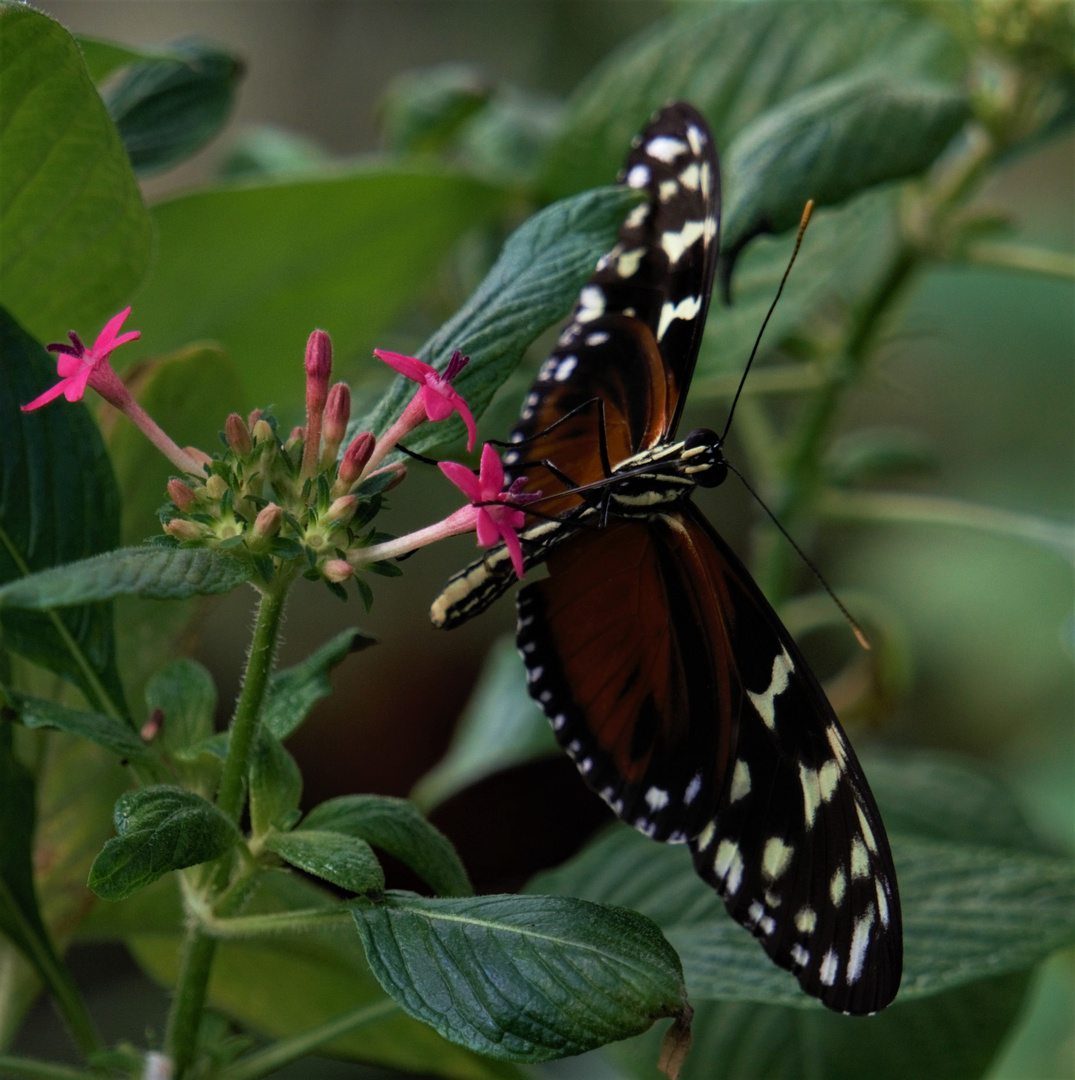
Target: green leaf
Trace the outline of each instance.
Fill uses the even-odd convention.
[[[363,1005],[380,1011],[389,1000],[370,971],[358,935],[351,933],[281,935],[270,938],[219,941],[209,993],[213,1006],[273,1038],[296,1036]],[[412,1074],[467,1080],[525,1080],[518,1067],[486,1058],[444,1041],[433,1029],[394,1008],[324,1047],[333,1056],[380,1064]],[[89,922],[99,924],[106,913],[126,917],[120,931],[137,959],[159,983],[175,984],[182,929],[179,897],[162,901],[157,892],[175,879],[167,879],[122,905],[98,905]],[[243,914],[261,914],[339,905],[339,901],[305,878],[282,871],[269,871],[259,876],[257,888]],[[162,921],[162,911],[167,912],[170,921]]]
[[[809,1080],[822,1076],[827,1080],[922,1080],[925,1076],[953,1080],[979,1080],[1018,1015],[1028,981],[1026,972],[992,979],[908,1005],[893,1005],[870,1019],[846,1017],[821,1009],[807,1011],[729,1001],[698,1003],[692,1025],[693,1044],[680,1075],[680,1080]],[[630,1076],[652,1080],[659,1046],[654,1032],[608,1048],[608,1056]]]
[[[390,893],[383,904],[358,904],[352,911],[372,970],[386,991],[412,1016],[427,1022],[449,1040],[495,1058],[530,1063],[578,1053],[646,1029],[656,1018],[682,1015],[686,1002],[678,960],[653,923],[635,913],[567,898],[503,896],[432,900],[404,893]]]
[[[332,694],[332,686],[327,674],[347,656],[375,644],[375,639],[353,627],[340,632],[297,665],[274,673],[268,688],[263,713],[263,725],[279,739],[285,739],[301,725],[317,701]]]
[[[166,785],[154,785],[123,794],[115,803],[114,818],[117,836],[107,842],[93,863],[88,884],[103,899],[119,900],[144,887],[169,872],[215,859],[230,851],[239,837],[234,824],[212,804],[192,792]]]
[[[236,56],[203,42],[187,41],[169,46],[166,55],[155,56],[128,68],[116,83],[108,86],[102,97],[118,129],[134,169],[142,176],[165,168],[195,153],[219,132],[232,108],[237,85],[243,71],[241,62]]]
[[[399,859],[413,870],[441,896],[472,896],[473,891],[466,872],[450,841],[423,817],[413,803],[406,800],[373,795],[350,795],[332,799],[315,807],[302,822],[300,829],[329,830],[360,838]]]
[[[29,771],[14,755],[12,724],[0,720],[0,928],[37,968],[41,968],[41,956],[55,958],[41,915],[34,887],[32,853],[35,819],[35,801],[34,780]]]
[[[73,324],[92,339],[94,324],[118,310],[144,274],[150,255],[151,225],[122,144],[87,71],[77,44],[57,22],[23,4],[5,4],[0,10],[0,33],[5,44],[0,61],[0,155],[5,163],[0,179],[0,297],[3,303],[40,341],[56,340]]]
[[[385,883],[383,871],[378,860],[366,842],[336,831],[312,830],[273,834],[266,838],[265,847],[277,854],[288,863],[344,889],[358,894],[383,892]]]
[[[476,417],[481,415],[502,383],[518,363],[528,345],[543,331],[567,313],[599,257],[611,247],[623,216],[639,200],[638,192],[623,188],[604,188],[566,199],[533,215],[508,239],[497,262],[463,307],[424,344],[417,356],[443,370],[456,348],[471,357],[471,362],[452,383],[465,399]],[[414,384],[400,375],[370,414],[350,427],[353,434],[361,430],[384,431],[414,394]],[[448,422],[425,426],[407,441],[409,448],[425,453],[463,437],[463,423],[456,415]]]
[[[251,565],[241,558],[216,549],[198,548],[139,547],[121,549],[42,572],[0,588],[0,607],[17,607],[38,610],[75,605],[129,595],[152,599],[182,599],[195,595],[211,595],[229,591],[249,580],[253,573]]]
[[[488,102],[492,89],[489,79],[473,65],[445,63],[434,67],[404,73],[394,78],[379,103],[382,128],[386,145],[395,152],[410,153],[436,153],[450,144],[464,124]]]
[[[175,350],[194,340],[217,340],[233,359],[244,385],[244,401],[272,402],[281,408],[302,401],[301,361],[310,329],[320,324],[331,328],[339,379],[355,372],[341,361],[368,355],[378,338],[403,309],[415,303],[451,247],[465,231],[499,214],[503,203],[500,190],[471,178],[445,172],[406,170],[371,164],[325,178],[224,187],[181,196],[154,206],[153,215],[159,235],[159,253],[149,280],[139,295],[137,311],[143,338],[116,356],[127,363],[148,353]]]
[[[526,674],[512,637],[504,636],[490,649],[482,674],[460,721],[444,758],[414,786],[411,796],[417,804],[427,810],[492,773],[541,757],[559,753],[555,738],[543,714],[526,691]]]
[[[298,818],[303,783],[301,772],[295,760],[273,733],[263,726],[258,730],[250,765],[250,814],[254,836],[263,836],[273,828],[290,829]]]
[[[18,582],[24,575],[115,547],[119,533],[119,502],[111,467],[97,428],[84,406],[58,402],[37,412],[21,413],[20,405],[32,400],[56,380],[55,361],[0,308],[0,582]],[[124,709],[123,691],[115,665],[112,608],[102,605],[82,606],[55,616],[19,611],[0,612],[3,646],[77,684],[92,704],[104,709],[102,690],[119,712]]]
[[[103,713],[76,709],[6,688],[4,692],[12,709],[17,713],[19,722],[29,729],[48,728],[64,731],[91,741],[125,759],[140,763],[153,763],[156,756],[127,724]]]
[[[113,41],[76,34],[75,39],[83,56],[88,71],[94,82],[99,84],[113,72],[127,65],[146,59],[151,55],[149,51],[119,44]]]
[[[892,6],[860,3],[792,4],[780,1],[692,7],[680,15],[655,24],[614,51],[573,93],[559,137],[546,160],[543,186],[552,198],[608,181],[622,165],[627,145],[655,110],[676,97],[691,101],[707,116],[719,149],[727,147],[738,132],[772,106],[824,80],[860,69],[879,66],[896,78],[934,78],[958,83],[963,71],[961,52],[943,29],[912,12]]]
[[[162,723],[160,737],[161,745],[171,753],[195,747],[213,735],[217,693],[211,674],[203,665],[189,659],[181,659],[168,664],[154,675],[147,684],[145,694],[146,707],[150,715],[160,709]]]
[[[899,80],[876,73],[859,72],[828,80],[792,97],[757,118],[737,135],[725,155],[726,186],[722,250],[731,257],[758,232],[779,233],[798,225],[806,200],[812,198],[819,207],[838,203],[873,185],[918,175],[930,166],[961,128],[969,115],[969,102],[964,92],[930,82]]]

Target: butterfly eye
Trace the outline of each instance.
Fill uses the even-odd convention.
[[[699,428],[691,431],[684,440],[682,455],[683,462],[692,480],[701,487],[713,488],[719,486],[727,476],[727,466],[724,460],[719,436],[711,429]]]

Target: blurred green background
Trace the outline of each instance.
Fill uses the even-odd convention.
[[[514,83],[554,104],[615,46],[669,11],[669,6],[644,0],[423,0],[206,3],[72,0],[41,5],[74,32],[145,47],[195,33],[239,53],[247,66],[236,109],[223,134],[191,161],[144,184],[150,201],[208,183],[237,140],[265,123],[289,129],[343,158],[378,150],[378,102],[390,82],[404,72],[446,62],[474,64],[495,84]],[[815,550],[829,582],[844,595],[868,592],[885,603],[907,636],[911,681],[905,698],[879,724],[888,741],[955,750],[986,762],[1015,790],[1032,823],[1061,849],[1075,852],[1075,629],[1071,565],[1055,554],[1024,542],[937,525],[828,526]],[[921,275],[885,333],[882,352],[844,414],[843,429],[906,427],[919,432],[936,465],[907,487],[1063,521],[1075,518],[1075,292],[1072,282],[985,268],[938,268]],[[403,794],[441,755],[491,641],[513,624],[510,600],[453,635],[436,633],[426,622],[425,610],[445,578],[473,555],[473,539],[462,538],[411,559],[400,582],[377,583],[378,601],[367,619],[313,587],[301,591],[290,611],[282,662],[294,662],[355,618],[381,639],[380,647],[349,660],[335,675],[336,691],[290,744],[307,777],[306,803],[351,790]],[[459,844],[480,888],[508,884],[570,852],[602,815],[564,761],[485,785],[472,802],[446,806],[437,820]],[[1013,240],[1067,253],[1075,247],[1075,141],[1069,135],[1013,160],[985,185],[976,202],[1011,218]],[[994,1080],[1075,1075],[1071,1026],[1073,959],[1068,953],[1046,967],[1029,1021],[992,1072]],[[246,644],[252,600],[241,590],[211,608],[193,644],[195,655],[214,671],[225,704],[232,700]],[[117,1031],[157,1022],[164,1005],[116,963],[113,952],[82,951],[80,978],[100,981],[102,1009],[114,999]],[[403,533],[453,509],[453,496],[437,474],[416,468],[385,527]],[[435,297],[417,296],[391,340],[368,343],[414,350],[441,313]],[[717,526],[742,545],[753,510],[739,495],[722,491],[705,504]],[[39,1010],[19,1046],[37,1053],[56,1036],[48,1010]],[[503,437],[516,406],[512,402],[487,414],[481,434]],[[302,1076],[381,1075],[355,1066],[319,1063]],[[562,1063],[548,1075],[598,1077],[597,1064]],[[371,364],[339,372],[369,386],[375,377]],[[285,421],[298,420],[297,402],[277,402]],[[493,808],[502,825],[497,839],[485,827]],[[721,423],[696,409],[686,422]]]

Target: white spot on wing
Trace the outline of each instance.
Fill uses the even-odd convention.
[[[882,924],[886,929],[889,924],[889,913],[888,902],[883,883],[879,878],[875,883],[879,911]]]
[[[597,346],[603,344],[609,340],[610,335],[604,331],[596,331],[587,335],[585,339],[585,343],[590,346]]]
[[[829,760],[823,764],[818,774],[820,787],[820,794],[823,802],[828,803],[833,798],[841,772],[840,767],[836,760]]]
[[[639,163],[632,167],[626,178],[627,185],[633,188],[642,188],[647,184],[650,178],[650,168],[644,164]]]
[[[807,829],[812,829],[815,822],[817,810],[821,801],[821,796],[818,773],[800,763],[799,767],[800,779],[803,794],[804,816]]]
[[[812,934],[816,928],[817,918],[816,912],[810,906],[803,906],[795,916],[795,924],[800,933],[807,935]]]
[[[823,957],[819,971],[819,977],[821,982],[827,986],[832,986],[835,981],[839,965],[839,961],[833,949],[830,948]]]
[[[852,880],[869,877],[869,857],[864,843],[859,837],[855,837],[852,842],[851,857],[851,872]]]
[[[838,729],[831,723],[826,729],[826,735],[841,771],[846,769],[847,754],[846,747],[843,737]]]
[[[575,316],[576,322],[589,322],[601,316],[605,310],[605,299],[603,291],[595,285],[590,285],[583,288],[579,297],[579,308]]]
[[[836,870],[832,877],[830,884],[830,899],[835,907],[839,907],[843,901],[846,892],[847,880],[845,872],[842,867]]]
[[[687,144],[681,140],[668,136],[656,136],[646,146],[646,150],[649,155],[665,163],[670,163],[687,150]]]
[[[804,947],[797,943],[791,947],[790,954],[792,959],[799,967],[804,967],[809,963],[810,953]]]
[[[658,190],[658,195],[661,202],[668,202],[675,196],[679,189],[679,185],[677,181],[673,179],[661,181]]]
[[[762,866],[763,872],[770,881],[775,881],[784,873],[791,859],[794,848],[788,845],[779,837],[772,837],[766,843],[763,854]]]
[[[653,812],[657,812],[667,806],[670,800],[668,792],[655,786],[651,786],[647,791],[645,795],[645,800]]]
[[[771,916],[765,915],[759,921],[759,926],[765,935],[769,936],[773,933],[776,927],[775,921]]]
[[[676,319],[690,320],[696,317],[701,310],[702,302],[700,297],[686,297],[677,304],[667,302],[663,305],[658,328],[657,336],[658,342],[662,339],[672,321]]]
[[[561,360],[556,368],[554,379],[559,382],[562,382],[569,378],[577,366],[578,360],[575,355],[569,355]]]
[[[705,141],[705,136],[696,125],[691,124],[688,128],[686,133],[691,150],[696,156],[700,154]]]
[[[731,788],[729,795],[729,801],[733,803],[739,799],[744,797],[751,791],[751,778],[749,768],[746,762],[740,759],[736,762],[733,772]]]
[[[645,249],[640,247],[631,251],[620,254],[616,260],[616,268],[618,275],[622,278],[628,278],[634,275],[637,271],[641,261],[645,254]]]
[[[690,805],[696,797],[700,790],[702,785],[702,778],[701,773],[696,773],[687,786],[684,792],[683,801],[685,805]]]
[[[700,171],[698,163],[692,163],[679,174],[679,180],[685,188],[692,191],[697,190],[700,182]]]
[[[687,221],[679,232],[665,231],[660,240],[662,248],[668,256],[671,264],[675,265],[685,252],[700,238],[704,236],[705,228],[704,223],[699,221]]]
[[[846,979],[848,986],[854,984],[862,974],[866,954],[869,944],[871,931],[874,920],[874,910],[871,904],[866,913],[855,921],[846,974]]]
[[[787,688],[789,674],[794,671],[794,664],[784,649],[774,659],[770,685],[763,693],[746,692],[769,730],[775,730],[775,698]]]
[[[734,895],[740,886],[743,869],[743,864],[738,846],[735,842],[728,840],[723,840],[719,843],[714,863],[714,871],[719,878],[724,881],[728,895]]]
[[[876,855],[878,851],[877,843],[863,808],[856,798],[856,811],[861,829],[867,846],[872,853]]]
[[[696,840],[698,852],[702,852],[706,850],[713,840],[716,830],[715,822],[710,821],[703,829]]]
[[[624,223],[625,228],[629,228],[633,229],[641,226],[648,215],[650,207],[649,204],[644,202],[632,210],[627,216]]]
[[[760,902],[755,901],[750,904],[747,914],[752,923],[757,924],[764,914],[764,908]]]

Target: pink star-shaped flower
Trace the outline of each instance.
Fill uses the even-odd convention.
[[[404,415],[411,422],[408,431],[424,419],[435,421],[444,420],[454,412],[458,412],[467,428],[468,434],[467,450],[472,451],[476,441],[476,426],[472,415],[462,396],[451,387],[450,383],[469,362],[469,357],[463,356],[459,350],[455,351],[443,375],[430,365],[411,357],[375,348],[374,355],[408,378],[420,384],[420,388]]]
[[[129,306],[106,323],[92,347],[87,349],[74,330],[69,333],[71,345],[59,343],[49,344],[47,349],[58,354],[57,364],[60,381],[31,402],[21,407],[22,411],[31,411],[55,399],[62,393],[68,402],[81,401],[88,383],[109,400],[118,380],[108,361],[110,354],[121,345],[141,336],[138,330],[119,335],[118,332],[131,311]]]
[[[523,554],[517,532],[524,525],[525,515],[520,505],[540,498],[539,493],[525,493],[519,490],[525,483],[525,478],[517,479],[507,491],[503,490],[504,472],[499,456],[493,446],[486,443],[483,449],[479,476],[464,466],[453,462],[439,462],[439,468],[466,496],[471,503],[478,542],[482,546],[493,546],[502,540],[509,552],[517,575],[522,578],[524,574]]]

